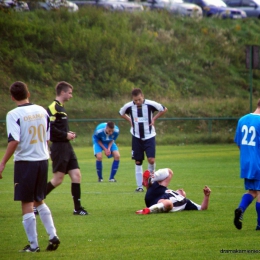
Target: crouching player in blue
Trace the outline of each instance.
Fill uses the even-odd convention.
[[[108,122],[106,123],[102,123],[98,125],[94,131],[92,138],[94,155],[95,155],[96,159],[96,169],[98,177],[98,181],[101,182],[103,181],[102,168],[102,151],[104,151],[105,155],[109,158],[114,157],[114,160],[112,164],[110,175],[109,182],[116,182],[115,178],[114,178],[117,172],[119,166],[120,156],[118,149],[118,148],[115,142],[118,137],[119,133],[119,128],[113,123],[115,122]]]
[[[198,204],[187,198],[186,197],[186,193],[183,189],[179,189],[175,191],[167,188],[172,178],[173,174],[172,170],[168,168],[160,169],[151,175],[149,171],[145,171],[143,175],[143,184],[147,189],[145,197],[145,203],[147,207],[142,210],[136,211],[136,214],[145,214],[165,212],[173,212],[185,210],[204,210],[208,209],[209,199],[211,191],[209,187],[205,186],[203,190],[204,196],[203,200],[201,205]]]

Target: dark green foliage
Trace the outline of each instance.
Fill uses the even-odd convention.
[[[38,11],[25,13],[1,13],[0,22],[1,29],[0,33],[1,43],[0,49],[1,69],[0,78],[2,82],[2,87],[6,87],[14,80],[19,79],[40,87],[52,87],[57,81],[66,80],[77,86],[76,92],[86,94],[91,97],[113,98],[127,95],[133,87],[141,87],[144,91],[151,92],[154,97],[165,95],[170,98],[194,96],[216,96],[223,97],[235,95],[248,95],[248,74],[245,68],[245,55],[244,48],[246,44],[257,44],[260,37],[258,33],[259,21],[255,19],[250,19],[234,21],[230,20],[210,19],[195,20],[190,18],[176,17],[163,12],[146,12],[134,14],[115,12],[111,13],[95,8],[83,8],[77,13],[69,13],[65,11],[49,12]],[[259,77],[259,71],[254,71],[254,90],[258,95],[259,87],[257,81]]]
[[[130,93],[132,88],[139,87],[143,89],[146,98],[157,100],[168,107],[167,118],[182,117],[238,117],[249,112],[249,72],[245,67],[245,45],[257,45],[260,39],[259,31],[260,21],[256,19],[232,20],[222,20],[215,18],[197,20],[189,18],[173,16],[165,12],[153,12],[133,13],[111,12],[90,7],[81,9],[76,13],[70,13],[64,10],[52,12],[38,11],[23,13],[15,12],[0,12],[0,88],[3,101],[0,112],[0,119],[4,119],[7,111],[13,107],[7,89],[13,81],[20,80],[28,84],[31,94],[30,100],[46,107],[54,97],[54,87],[58,81],[65,80],[74,85],[73,98],[66,107],[71,118],[119,118],[118,111],[123,104],[131,99]],[[193,121],[170,121],[157,123],[158,143],[232,142],[236,121],[206,121],[202,120]],[[253,70],[253,110],[259,95],[259,82],[260,74],[258,70]],[[94,124],[88,124],[86,130],[79,122],[74,130],[79,133],[91,135]],[[129,125],[125,122],[121,127],[123,133],[129,134]],[[128,144],[129,138],[127,134],[123,142]]]

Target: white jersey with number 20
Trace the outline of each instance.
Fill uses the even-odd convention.
[[[48,145],[47,142],[50,136],[49,123],[49,119],[48,115],[46,111],[43,107],[29,103],[18,107],[10,111],[9,112],[6,117],[7,128],[8,142],[14,140],[19,142],[16,150],[14,154],[14,161],[38,161],[45,160],[49,159]]]

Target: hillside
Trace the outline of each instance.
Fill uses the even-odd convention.
[[[89,7],[74,13],[69,13],[65,11],[54,12],[0,13],[0,75],[2,103],[0,113],[0,119],[4,119],[7,110],[13,107],[8,94],[8,87],[13,81],[20,80],[27,83],[31,92],[31,101],[42,105],[47,106],[54,96],[54,87],[57,82],[63,80],[70,82],[75,87],[73,100],[67,106],[72,118],[113,118],[118,117],[118,110],[124,102],[130,99],[130,92],[133,87],[138,87],[142,88],[147,98],[157,100],[165,104],[169,109],[168,117],[238,117],[249,111],[249,71],[245,66],[245,45],[257,45],[260,41],[259,29],[260,21],[256,19],[234,20],[221,20],[217,18],[204,18],[200,20],[189,18],[173,16],[165,12],[124,13],[120,12],[107,12]],[[259,70],[254,70],[252,78],[253,92],[253,108],[259,96],[260,85],[259,80],[260,74]]]

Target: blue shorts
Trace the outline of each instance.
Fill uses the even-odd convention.
[[[14,200],[17,201],[31,202],[36,201],[41,201],[45,199],[46,195],[47,182],[48,172],[48,160],[44,160],[42,161],[15,161],[14,168]]]
[[[260,191],[260,180],[246,179],[245,177],[244,182],[245,190],[247,190]]]
[[[145,140],[141,140],[140,138],[135,138],[137,137],[132,136],[132,159],[138,161],[140,161],[144,160],[144,153],[145,153],[147,158],[155,158],[155,145],[156,147],[155,137]]]
[[[95,157],[97,153],[102,153],[103,149],[97,142],[94,142],[93,147],[94,155]],[[113,157],[113,156],[112,152],[114,151],[118,151],[118,148],[115,142],[114,142],[111,147],[110,152],[111,150],[111,154],[108,156],[106,157],[109,158]],[[108,143],[101,143],[107,148],[108,148]]]

